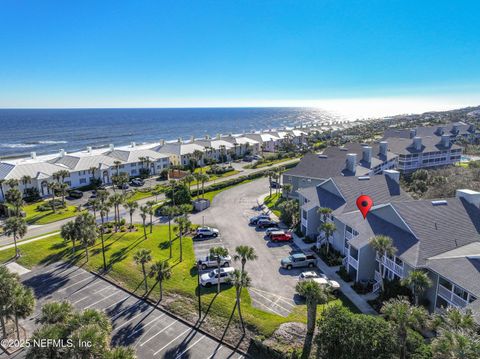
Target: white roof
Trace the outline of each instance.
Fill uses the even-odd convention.
[[[127,163],[131,163],[140,162],[140,158],[148,158],[154,161],[163,158],[168,158],[167,154],[157,152],[152,149],[153,145],[144,145],[140,146],[127,146],[115,148],[113,151],[108,151],[104,153],[107,156],[109,156]]]
[[[99,168],[107,166],[113,166],[115,161],[118,159],[111,157],[104,154],[105,149],[96,149],[89,151],[82,151],[70,153],[66,153],[65,155],[57,157],[49,161],[52,164],[58,165],[63,167],[72,171],[81,171],[88,170],[93,167]]]
[[[4,162],[0,163],[0,179],[16,179],[20,180],[24,176],[29,176],[34,179],[37,178],[37,179],[48,178],[54,173],[66,169],[62,166],[60,166],[46,162],[35,162],[31,162],[19,163],[15,164]]]
[[[205,147],[194,143],[171,142],[166,142],[163,146],[159,146],[154,150],[160,153],[166,154],[183,155],[191,154],[196,150],[200,151],[205,152]]]
[[[219,139],[205,139],[201,140],[198,140],[194,142],[204,147],[209,147],[218,150],[223,146],[227,149],[233,148],[234,147],[232,143],[225,140]]]

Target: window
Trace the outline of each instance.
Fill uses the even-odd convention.
[[[447,301],[441,297],[439,296],[437,296],[436,303],[436,307],[439,308],[447,308],[449,305]]]
[[[131,163],[131,167],[136,167],[137,165],[137,163]]]
[[[87,180],[86,182],[86,178],[80,178],[79,183],[82,184],[86,184]]]
[[[131,173],[133,174],[133,175],[137,173],[137,170],[136,169],[132,169]]]
[[[303,210],[302,213],[302,215],[303,219],[307,220],[307,211]]]
[[[467,300],[468,296],[468,292],[464,291],[462,288],[455,286],[454,289],[454,293],[461,298],[465,300]]]
[[[439,284],[446,288],[450,290],[452,290],[452,284],[448,281],[441,277],[440,276],[439,283]]]

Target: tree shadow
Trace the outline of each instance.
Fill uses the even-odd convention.
[[[126,326],[121,327],[116,333],[112,336],[111,343],[116,346],[128,346],[134,344],[145,332],[145,323],[146,319],[150,317],[151,314],[155,312],[155,308],[151,308],[136,324],[131,323]],[[147,325],[151,323],[150,321]],[[115,332],[115,327],[113,331]]]

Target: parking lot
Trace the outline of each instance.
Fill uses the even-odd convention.
[[[49,301],[69,300],[78,310],[92,308],[104,311],[111,319],[113,328],[112,337],[112,345],[131,346],[135,348],[138,358],[197,358],[201,359],[210,358],[244,358],[241,354],[225,346],[208,336],[187,325],[152,305],[131,295],[123,290],[92,274],[80,268],[62,263],[58,263],[35,270],[25,275],[21,278],[23,283],[33,288],[37,299],[37,303],[34,315],[21,323],[31,333],[35,327],[35,319],[39,315],[42,304]],[[23,353],[14,357],[22,357]]]
[[[295,287],[300,273],[307,268],[287,270],[280,268],[280,260],[289,255],[294,248],[288,243],[272,243],[264,238],[264,231],[259,231],[248,224],[249,218],[259,213],[257,198],[268,191],[268,179],[264,178],[245,184],[237,186],[218,194],[214,199],[213,206],[202,212],[191,216],[191,220],[195,223],[209,225],[220,230],[220,237],[195,242],[194,246],[197,259],[207,255],[211,247],[218,246],[225,246],[233,257],[236,245],[247,245],[255,248],[258,257],[256,261],[246,263],[246,268],[252,280],[252,286],[249,290],[254,306],[286,317],[297,303],[301,301],[295,293]],[[240,263],[233,263],[238,267]]]

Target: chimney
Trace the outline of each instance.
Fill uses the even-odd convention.
[[[438,126],[436,132],[437,135],[443,135],[444,131],[444,127],[442,126]]]
[[[399,184],[400,178],[400,172],[395,170],[384,170],[383,173],[384,175],[394,181],[398,184]]]
[[[178,137],[177,142],[179,143],[183,143],[182,138],[183,137]]]
[[[115,147],[114,148],[114,144],[109,144],[109,147],[110,151],[114,151]]]
[[[384,156],[387,156],[388,146],[388,142],[386,141],[381,141],[379,145],[380,145],[379,150],[380,150],[380,154]]]
[[[416,150],[420,151],[422,148],[422,138],[417,136],[416,135],[413,139],[413,146]]]
[[[221,137],[221,135],[219,132],[216,136],[216,138],[218,141]]]
[[[416,131],[417,133],[416,129],[411,129],[410,132],[410,138],[411,138],[413,139],[416,135]]]
[[[60,149],[59,153],[59,157],[63,158],[65,155],[65,150],[64,149]]]
[[[371,163],[372,155],[372,147],[370,146],[364,146],[362,150],[362,160],[368,163]]]
[[[441,136],[441,142],[442,146],[447,148],[450,147],[450,136],[447,134],[445,134]]]
[[[468,189],[457,189],[456,192],[456,198],[462,198],[471,204],[478,208],[480,207],[480,192],[475,191]]]
[[[165,144],[165,140],[164,139],[160,139],[159,144],[160,146],[164,146]]]
[[[31,159],[36,159],[37,157],[36,152],[31,152],[30,155]]]
[[[356,167],[357,155],[354,153],[349,153],[348,155],[347,153],[346,165],[346,169],[354,173],[356,172]]]
[[[190,142],[194,142],[195,138],[194,135],[191,135],[190,138]]]
[[[136,143],[135,142],[131,142],[131,148],[135,148],[136,147]]]
[[[87,153],[91,154],[92,152],[92,148],[93,147],[89,146],[87,148]]]
[[[210,137],[207,133],[207,135],[205,135],[205,139],[208,140],[210,139]]]

